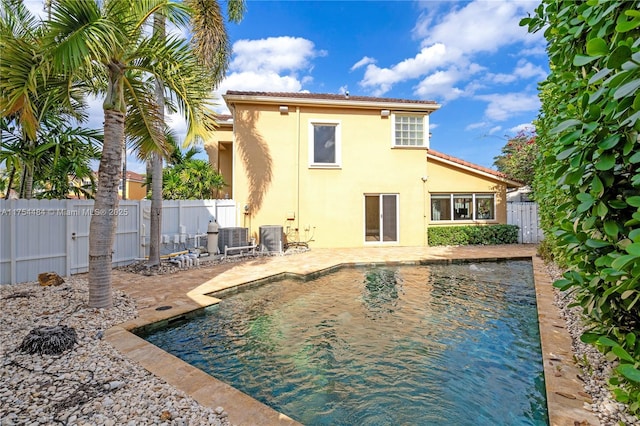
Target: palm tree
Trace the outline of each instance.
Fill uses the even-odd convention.
[[[112,306],[112,288],[111,267],[116,218],[112,213],[118,205],[118,186],[121,176],[121,164],[125,131],[136,151],[143,157],[154,150],[166,154],[167,149],[163,142],[158,105],[155,100],[154,79],[159,79],[164,85],[168,108],[180,112],[188,122],[186,141],[207,137],[214,129],[213,113],[209,108],[210,72],[197,61],[187,41],[178,36],[158,37],[147,31],[154,13],[160,12],[172,22],[182,26],[188,24],[189,10],[186,4],[165,0],[60,0],[53,3],[47,41],[52,49],[54,69],[78,79],[104,83],[94,85],[104,96],[104,141],[98,173],[98,184],[90,227],[89,250],[89,307],[108,308]]]
[[[217,171],[213,170],[207,161],[195,158],[193,157],[201,151],[193,147],[184,153],[176,146],[173,154],[170,159],[170,165],[163,170],[163,197],[166,199],[210,199],[215,193],[226,185],[223,178]]]
[[[151,153],[150,158],[148,162],[151,179],[151,194],[152,200],[150,210],[150,240],[148,266],[156,266],[160,265],[160,242],[162,211],[162,173],[163,157],[158,153]],[[155,80],[155,93],[158,110],[161,120],[157,123],[164,127],[165,110],[164,87],[161,80],[157,78]],[[164,38],[166,35],[166,19],[161,13],[157,12],[154,15],[153,31],[155,37]],[[164,128],[158,129],[164,137],[166,132]]]
[[[54,143],[47,153],[48,162],[37,168],[34,177],[34,182],[41,187],[37,198],[60,199],[68,198],[72,195],[89,199],[94,197],[95,191],[95,178],[90,161],[99,160],[103,138],[100,131],[78,127],[72,127],[65,123],[61,123],[47,134],[42,136],[45,143],[48,139]]]
[[[80,84],[70,82],[66,76],[53,72],[50,66],[50,60],[43,42],[46,29],[43,23],[30,14],[20,0],[1,0],[0,17],[0,50],[4,59],[0,62],[0,116],[3,122],[3,135],[10,129],[18,139],[18,144],[20,152],[19,160],[22,172],[20,198],[31,198],[35,168],[35,162],[47,149],[39,145],[42,123],[60,117],[82,121],[85,117],[84,112],[83,92],[85,88]],[[16,170],[14,161],[10,179],[12,183]],[[9,149],[5,142],[3,149]]]
[[[192,44],[194,51],[198,58],[207,68],[212,70],[212,85],[217,86],[225,76],[231,54],[231,50],[220,6],[217,0],[187,0],[187,4],[191,9]],[[150,212],[150,247],[148,265],[153,266],[160,264],[160,243],[163,185],[162,158],[157,154],[152,154],[147,163],[147,175],[152,177],[152,200]],[[230,22],[240,22],[245,10],[245,0],[228,0],[227,5],[227,14]],[[158,11],[154,17],[154,34],[159,37],[165,37],[165,19]],[[160,113],[164,115],[164,103],[163,88],[160,81],[156,79],[156,94]]]
[[[87,187],[81,184],[85,180],[93,182],[93,173],[90,167],[90,161],[99,159],[99,149],[102,143],[102,134],[98,131],[70,125],[65,121],[63,116],[48,116],[39,124],[36,136],[38,143],[29,149],[26,148],[29,141],[24,138],[24,134],[18,126],[9,124],[5,119],[0,119],[0,165],[4,164],[9,172],[8,187],[13,188],[13,179],[17,171],[23,170],[25,164],[31,164],[33,169],[31,188],[38,190],[33,194],[36,198],[48,198],[52,199],[67,198],[70,194],[92,198],[94,191],[91,184]],[[24,177],[19,187],[25,188]]]

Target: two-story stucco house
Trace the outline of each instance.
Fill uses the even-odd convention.
[[[353,247],[373,245],[421,246],[427,244],[428,227],[456,224],[506,223],[506,189],[521,185],[500,173],[429,149],[429,115],[441,108],[436,102],[328,94],[228,91],[223,97],[232,113],[232,121],[224,119],[217,139],[206,146],[213,165],[220,170],[229,184],[228,196],[238,203],[238,225],[249,229],[249,234],[257,238],[259,226],[281,225],[289,240],[308,241],[312,247]]]

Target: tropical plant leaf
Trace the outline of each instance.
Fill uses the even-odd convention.
[[[612,351],[619,359],[633,363],[634,362],[634,358],[625,350],[620,346],[616,346],[612,348]]]
[[[603,39],[599,38],[595,38],[588,41],[586,45],[586,51],[589,56],[596,57],[603,56],[607,54],[609,49],[608,50],[608,45]]]
[[[621,375],[630,380],[634,382],[640,383],[640,371],[631,364],[622,364],[615,368]]]

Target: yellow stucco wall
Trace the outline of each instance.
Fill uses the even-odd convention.
[[[146,187],[143,182],[140,182],[128,180],[126,183],[127,185],[127,199],[132,200],[140,200],[146,198]]]
[[[233,126],[229,124],[222,124],[216,130],[214,137],[210,140],[205,142],[204,147],[209,159],[209,163],[213,169],[217,171],[222,175],[227,186],[217,193],[217,198],[230,198],[233,192],[232,183],[233,179],[232,172],[232,161],[233,155],[232,151],[233,131]]]
[[[496,204],[496,216],[495,220],[487,221],[480,221],[480,223],[506,223],[506,184],[497,179],[492,179],[484,175],[470,171],[466,172],[459,167],[447,163],[431,157],[428,161],[428,180],[426,184],[429,197],[427,201],[427,206],[430,206],[430,194],[435,193],[448,193],[469,194],[494,193]],[[459,221],[451,222],[441,221],[431,222],[431,209],[427,208],[428,224],[431,226],[459,224],[468,224],[479,223],[472,221]]]
[[[489,223],[506,223],[505,197],[506,185],[499,180],[437,161],[427,162],[427,150],[423,148],[392,148],[392,118],[380,116],[380,111],[331,106],[322,107],[290,105],[288,114],[280,113],[278,105],[241,103],[234,105],[233,184],[232,198],[237,202],[238,210],[237,225],[250,229],[250,235],[258,239],[260,225],[282,225],[290,240],[306,241],[311,238],[310,247],[356,247],[388,244],[406,246],[426,246],[426,231],[430,223],[430,192],[497,193],[496,220]],[[365,241],[365,195],[398,194],[398,241],[390,243]],[[338,168],[315,168],[309,166],[310,123],[316,120],[334,121],[340,125],[342,165]],[[456,224],[474,223],[457,221]]]
[[[420,178],[426,173],[425,149],[391,148],[391,118],[381,118],[379,110],[361,110],[338,108],[291,107],[288,114],[280,114],[277,105],[269,106],[242,105],[242,109],[236,106],[235,127],[233,198],[238,202],[239,226],[247,226],[255,237],[260,225],[283,225],[285,230],[298,228],[303,241],[313,234],[313,247],[352,247],[365,245],[364,214],[364,194],[399,194],[399,246],[425,245],[424,225],[424,184]],[[309,125],[314,119],[340,122],[342,163],[340,168],[334,169],[309,168]],[[250,214],[242,213],[246,204]],[[296,220],[286,220],[293,214]]]

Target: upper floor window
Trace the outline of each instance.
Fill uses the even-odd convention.
[[[336,121],[330,121],[312,120],[309,125],[309,162],[311,167],[341,167],[341,129],[340,122]]]
[[[394,146],[403,147],[428,147],[428,115],[394,114],[393,127],[393,142]]]

